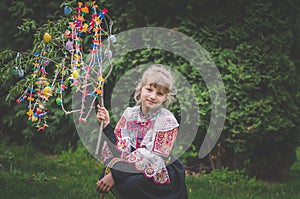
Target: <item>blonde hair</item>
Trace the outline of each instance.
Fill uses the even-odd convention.
[[[143,87],[148,84],[160,90],[165,94],[167,95],[166,98],[165,102],[162,104],[166,107],[171,104],[173,98],[176,93],[175,89],[173,87],[174,82],[173,77],[171,71],[166,69],[166,68],[159,64],[153,64],[143,72],[142,79],[140,83],[138,83],[135,91],[134,98],[136,105],[140,105],[141,101],[140,96],[142,88]]]

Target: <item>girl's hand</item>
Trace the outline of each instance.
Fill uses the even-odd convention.
[[[96,119],[97,117],[98,122],[103,121],[103,128],[104,128],[110,123],[110,119],[109,114],[106,108],[105,107],[101,107],[98,103],[97,107],[98,111],[97,112]]]
[[[101,179],[102,180],[97,181],[96,186],[97,184],[97,191],[101,193],[105,193],[105,194],[109,192],[112,188],[115,182],[113,178],[111,173],[110,173],[106,175]]]

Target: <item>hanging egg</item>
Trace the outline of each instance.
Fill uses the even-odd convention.
[[[69,40],[68,40],[65,45],[65,46],[68,51],[72,51],[73,49],[73,42]]]
[[[59,98],[56,98],[56,103],[57,105],[61,105],[63,103],[61,98],[57,97]]]
[[[74,70],[72,73],[72,75],[74,79],[78,78],[79,74],[78,70]]]
[[[104,56],[108,57],[110,60],[112,57],[112,52],[108,49],[106,49],[104,53]]]
[[[17,66],[13,69],[13,73],[16,74],[18,73],[18,67]]]
[[[48,86],[47,86],[42,90],[44,91],[42,91],[44,96],[47,97],[48,97],[52,96],[52,92],[50,87]]]
[[[109,39],[112,43],[115,43],[117,41],[115,35],[111,35],[110,34]]]
[[[45,67],[49,65],[50,64],[50,60],[49,59],[45,59],[43,63],[43,64]]]
[[[68,6],[65,6],[64,9],[64,13],[65,15],[69,15],[72,11],[72,8]]]
[[[23,69],[19,69],[18,72],[19,77],[23,77],[24,75],[24,70]]]
[[[49,33],[45,33],[43,37],[44,42],[47,43],[50,41],[51,41],[52,38],[50,34]]]

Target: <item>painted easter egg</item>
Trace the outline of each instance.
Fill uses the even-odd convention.
[[[72,8],[68,7],[70,6],[65,6],[64,9],[64,13],[65,15],[69,15],[72,11]]]
[[[44,42],[46,43],[50,41],[51,41],[52,37],[51,36],[49,33],[45,33],[43,37]]]

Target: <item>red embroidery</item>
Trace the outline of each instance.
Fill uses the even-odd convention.
[[[162,132],[157,132],[155,138],[153,146],[152,151],[160,155],[165,156],[169,156],[173,147],[178,132],[178,128],[171,129],[173,130]]]
[[[127,129],[130,130],[137,130],[136,139],[136,149],[143,147],[145,147],[146,146],[141,146],[141,143],[144,138],[145,135],[147,131],[148,131],[152,128],[153,128],[155,120],[148,121],[142,122],[134,120],[135,121],[129,121],[127,124]]]
[[[126,123],[126,120],[124,116],[122,116],[116,126],[115,131],[114,131],[117,138],[121,138],[122,137],[121,133],[121,129],[125,127]]]

